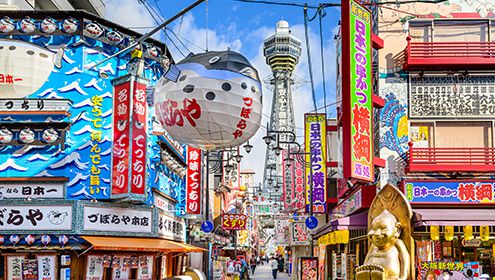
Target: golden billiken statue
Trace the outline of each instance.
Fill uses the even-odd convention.
[[[397,279],[402,280],[412,279],[411,264],[411,247],[406,245],[410,236],[410,218],[412,215],[408,202],[403,200],[403,195],[395,188],[387,184],[377,196],[373,202],[370,209],[369,226],[368,238],[371,244],[363,265],[356,268],[356,280],[393,280]],[[390,210],[401,216],[399,220]],[[406,229],[407,234],[403,234],[403,229]],[[400,220],[404,221],[401,224]]]

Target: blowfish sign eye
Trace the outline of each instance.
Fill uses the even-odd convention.
[[[237,146],[248,140],[254,135],[260,126],[262,106],[261,84],[257,71],[243,55],[230,51],[208,52],[189,56],[175,65],[180,71],[179,78],[175,81],[168,80],[165,76],[160,79],[155,89],[155,111],[158,119],[164,128],[173,139],[193,147],[205,150],[218,150]]]

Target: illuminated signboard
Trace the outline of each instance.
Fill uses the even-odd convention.
[[[126,125],[128,141],[130,146],[124,164],[128,170],[129,178],[118,179],[123,182],[117,185],[116,194],[127,193],[131,190],[144,198],[147,179],[153,172],[144,163],[155,155],[157,136],[150,136],[143,138],[149,118],[153,116],[143,101],[145,96],[134,90],[127,93],[135,99],[139,97],[140,103],[131,101],[128,108],[134,116],[117,117],[118,110],[122,109],[117,90],[112,86],[112,81],[127,74],[127,66],[130,56],[114,58],[94,68],[96,63],[133,43],[133,32],[107,22],[112,28],[97,23],[99,18],[84,12],[75,11],[54,15],[54,24],[42,24],[47,15],[42,12],[22,11],[22,15],[15,11],[4,11],[3,16],[10,17],[13,22],[20,23],[26,15],[38,23],[30,33],[23,32],[21,24],[16,24],[0,33],[0,90],[2,94],[0,102],[0,121],[7,125],[0,130],[0,142],[7,143],[0,157],[0,178],[58,177],[67,179],[64,196],[68,199],[110,199],[116,181],[115,172],[121,172],[121,166],[114,168],[122,150],[117,131]],[[157,58],[161,56],[164,46],[158,47],[152,39],[148,39],[143,50],[147,65],[143,75],[152,85],[163,71]],[[155,175],[147,185],[160,184]],[[131,158],[132,145],[138,146],[135,150]],[[131,124],[131,117],[138,121]],[[132,112],[133,107],[140,110]],[[14,128],[17,124],[22,130]]]
[[[187,147],[187,181],[186,185],[187,189],[186,194],[186,212],[190,214],[200,214],[201,212],[201,150],[191,147]]]
[[[371,17],[371,12],[355,0],[342,4],[342,15],[343,20],[342,27],[342,78],[343,96],[341,109],[343,128],[344,177],[357,179],[370,182],[374,182],[373,156],[372,87]]]
[[[494,192],[495,181],[474,181],[406,181],[404,185],[404,192],[408,200],[412,204],[433,204],[442,203],[473,204],[482,204],[486,203],[493,204],[495,203]]]
[[[243,214],[223,214],[222,217],[222,226],[224,230],[246,230],[247,216]]]
[[[306,159],[305,158],[306,163],[310,163],[306,167],[306,211],[309,212],[311,199],[313,206],[313,213],[325,213],[327,207],[326,203],[327,193],[326,154],[326,119],[325,114],[305,114],[305,150],[310,153],[305,155]],[[312,188],[312,197],[310,197],[310,188]]]

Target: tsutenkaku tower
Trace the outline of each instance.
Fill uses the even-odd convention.
[[[301,53],[301,41],[292,35],[287,21],[282,20],[276,23],[275,34],[264,40],[264,54],[267,64],[271,67],[272,75],[269,80],[270,86],[273,90],[273,97],[269,129],[273,131],[289,131],[295,133],[295,127],[294,112],[291,87],[293,86],[294,82],[292,78],[293,71],[299,60]],[[264,173],[264,184],[265,188],[272,186],[277,183],[280,188],[277,195],[281,195],[282,185],[282,157],[276,155],[273,148],[277,144],[273,140],[267,148]],[[290,140],[287,134],[280,134],[280,141]],[[269,184],[271,178],[273,184]]]

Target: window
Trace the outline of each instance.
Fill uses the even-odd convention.
[[[413,20],[409,22],[409,35],[413,42],[486,42],[490,41],[490,30],[489,25],[492,25],[492,31],[495,24],[487,20],[443,20],[440,19],[436,20]]]
[[[464,148],[487,147],[492,147],[492,141],[491,132],[492,130],[490,122],[437,122],[435,129],[435,147],[457,147]]]
[[[434,122],[411,122],[409,132],[410,141],[413,143],[413,147],[420,148],[474,148],[493,147],[492,126],[492,122],[466,121],[438,121]]]

